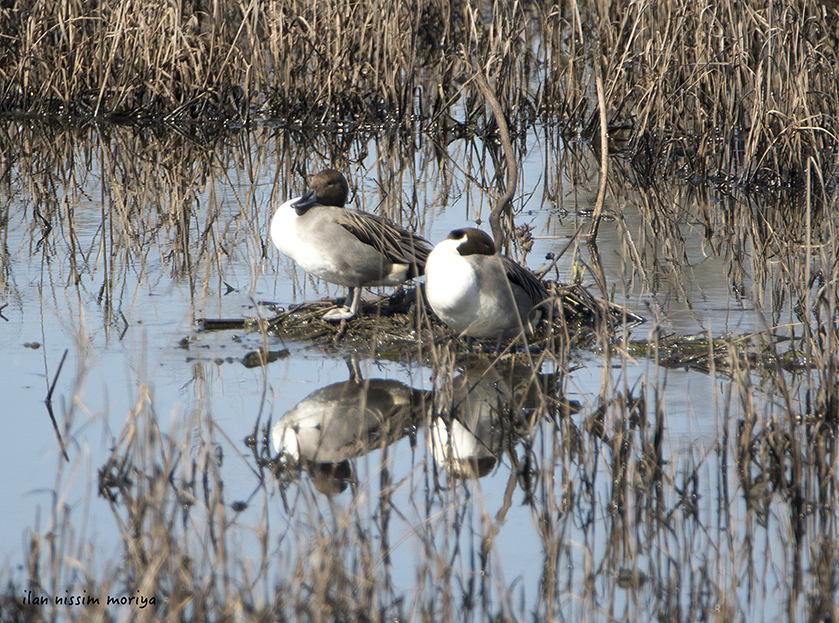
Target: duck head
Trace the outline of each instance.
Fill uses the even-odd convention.
[[[344,207],[349,193],[349,188],[346,178],[341,172],[334,169],[324,169],[318,173],[311,179],[308,191],[292,206],[298,215],[302,215],[312,207],[319,205],[323,206]]]
[[[462,228],[451,231],[447,238],[457,243],[456,247],[458,254],[462,256],[475,255],[495,255],[496,252],[494,242],[487,233],[476,228]]]

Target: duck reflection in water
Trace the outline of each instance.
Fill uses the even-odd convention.
[[[480,362],[467,369],[435,392],[433,402],[434,413],[431,419],[427,439],[430,451],[436,463],[444,468],[452,477],[468,479],[484,477],[492,471],[505,447],[505,441],[518,431],[529,431],[529,422],[550,384],[546,375],[534,374],[530,367],[517,365],[509,366]]]
[[[351,460],[394,442],[413,428],[414,416],[420,413],[423,392],[398,381],[382,379],[363,379],[355,362],[348,362],[350,380],[332,384],[313,392],[284,415],[271,429],[270,438],[272,448],[279,465],[304,467],[310,475],[317,490],[327,494],[341,493],[354,479]]]

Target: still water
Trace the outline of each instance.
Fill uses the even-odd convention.
[[[446,379],[475,373],[466,363],[443,369],[407,356],[396,362],[375,357],[376,348],[324,348],[254,331],[200,332],[197,319],[257,317],[268,300],[283,306],[341,294],[340,288],[311,280],[275,250],[266,236],[273,205],[304,190],[304,177],[327,165],[342,168],[351,182],[351,207],[382,213],[437,243],[453,228],[485,223],[497,192],[490,153],[477,138],[421,147],[397,145],[388,136],[301,137],[270,125],[230,134],[209,147],[182,137],[123,128],[77,131],[56,128],[40,131],[23,123],[15,129],[22,148],[3,159],[0,352],[3,434],[0,545],[4,576],[22,583],[26,578],[30,535],[55,538],[66,564],[39,589],[52,596],[91,578],[101,583],[119,565],[123,550],[119,515],[99,489],[99,471],[137,435],[154,435],[179,452],[173,480],[199,479],[207,461],[216,461],[231,559],[228,575],[270,605],[274,586],[317,577],[316,558],[335,546],[348,576],[384,587],[382,600],[411,621],[425,615],[461,620],[486,614],[582,620],[720,611],[775,621],[808,606],[788,585],[787,572],[801,552],[790,545],[789,510],[781,499],[768,497],[763,515],[747,504],[735,470],[726,471],[724,435],[741,416],[744,402],[767,418],[781,406],[755,379],[744,395],[728,376],[657,366],[653,360],[586,348],[573,351],[564,366],[545,364],[539,373],[556,377],[573,413],[539,419],[502,442],[498,423],[464,422],[457,430],[427,418],[428,407],[446,395]],[[647,319],[631,336],[646,340],[653,332],[743,334],[791,321],[790,305],[769,296],[772,269],[742,241],[716,241],[694,215],[702,211],[718,224],[731,199],[670,189],[667,225],[654,221],[641,192],[616,173],[598,243],[609,296]],[[280,482],[261,468],[244,439],[307,400],[323,400],[323,391],[354,376],[422,395],[413,418],[348,456],[348,478],[290,470]],[[594,205],[598,158],[587,145],[567,143],[543,127],[529,136],[521,157],[515,224],[531,224],[534,243],[526,259],[532,269],[565,249],[556,267],[561,280],[592,263],[589,251],[574,235]],[[617,447],[592,434],[590,424],[600,407],[608,415],[628,396],[645,396],[639,418],[664,413],[662,448],[665,472],[657,498],[639,476],[616,503]],[[485,455],[480,476],[446,459],[446,439],[457,437]],[[198,561],[211,539],[197,498],[182,520]],[[244,367],[242,357],[264,346],[288,355],[259,368]],[[68,459],[64,458],[45,401],[53,382],[52,405]],[[636,431],[639,449],[652,433]],[[601,296],[585,268],[583,282]]]

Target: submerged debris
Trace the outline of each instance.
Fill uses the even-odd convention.
[[[241,361],[244,366],[248,368],[253,368],[260,367],[273,362],[277,360],[287,358],[290,354],[289,349],[283,349],[279,351],[265,351],[259,350],[250,352],[243,357]]]
[[[706,373],[716,372],[727,373],[739,362],[745,362],[758,373],[763,369],[773,373],[776,368],[789,372],[801,369],[806,363],[801,352],[797,349],[795,341],[785,336],[778,336],[768,330],[755,333],[737,336],[727,334],[715,337],[706,332],[689,335],[679,335],[675,334],[657,335],[647,340],[632,341],[628,345],[628,352],[631,356],[654,358],[659,365],[669,368],[684,368]],[[782,342],[788,342],[788,349],[780,352],[778,348]]]

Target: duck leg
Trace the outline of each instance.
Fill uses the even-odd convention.
[[[339,322],[343,320],[348,320],[354,317],[357,313],[360,303],[362,289],[359,287],[350,287],[347,295],[347,299],[352,298],[352,302],[350,307],[344,306],[340,308],[334,309],[324,314],[323,319],[329,322]]]
[[[500,357],[502,350],[502,344],[504,333],[503,331],[498,333],[498,335],[496,348],[495,353],[496,358]]]

